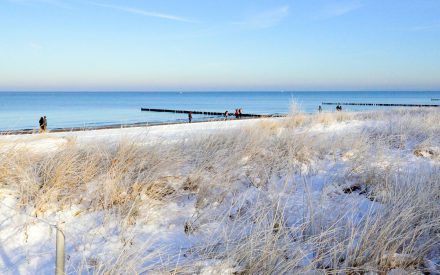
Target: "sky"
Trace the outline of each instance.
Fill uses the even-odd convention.
[[[440,90],[440,0],[251,0],[7,0],[0,0],[0,91],[226,91],[283,90],[287,91],[340,90]]]

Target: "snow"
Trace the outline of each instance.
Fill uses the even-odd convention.
[[[166,125],[159,125],[140,127],[119,128],[113,129],[90,130],[82,131],[49,133],[38,133],[26,135],[0,135],[0,150],[4,150],[12,148],[19,149],[26,149],[36,153],[44,153],[56,151],[68,142],[73,140],[79,143],[98,142],[118,142],[122,140],[128,140],[132,141],[141,140],[149,143],[164,142],[162,141],[170,142],[193,137],[200,135],[204,135],[235,129],[246,127],[251,127],[262,120],[266,120],[270,121],[279,119],[273,118],[266,119],[251,119],[239,120],[217,121],[198,123],[190,123]]]
[[[350,168],[359,152],[355,150],[349,150],[336,161],[326,156],[321,161],[302,166],[301,174],[289,179],[281,177],[270,182],[266,190],[262,190],[254,186],[246,186],[238,182],[234,187],[239,198],[226,197],[225,200],[238,200],[231,208],[225,208],[227,204],[213,203],[206,219],[212,221],[204,225],[204,234],[187,234],[184,230],[187,222],[192,220],[197,211],[195,198],[189,195],[176,198],[175,200],[165,204],[140,196],[143,203],[135,222],[127,221],[122,223],[111,220],[111,215],[102,211],[91,211],[82,205],[75,205],[58,212],[48,210],[43,217],[38,217],[27,207],[20,208],[14,197],[6,188],[0,189],[0,274],[50,274],[54,273],[56,224],[61,224],[66,237],[66,268],[69,273],[83,273],[92,272],[94,267],[105,261],[115,262],[124,250],[130,250],[145,265],[160,265],[159,259],[172,262],[185,261],[189,256],[184,252],[208,238],[214,238],[222,233],[222,226],[227,222],[214,219],[228,211],[233,219],[249,203],[262,203],[273,198],[279,199],[289,226],[297,224],[304,215],[315,215],[322,223],[343,218],[352,219],[354,223],[360,222],[367,213],[381,205],[358,193],[344,194],[337,185],[339,178]],[[89,142],[118,142],[122,140],[136,140],[152,144],[159,142],[170,142],[248,127],[254,127],[262,120],[242,120],[127,128],[72,132],[0,136],[0,151],[13,148],[29,150],[42,154],[58,150],[72,140],[85,145]],[[307,132],[313,135],[336,135],[381,126],[380,122],[351,120],[327,125],[317,124],[308,129],[300,128],[296,129],[297,134]],[[398,150],[386,152],[373,166],[380,170],[385,169],[399,161],[409,166],[413,163],[421,161],[435,165],[424,150],[422,154],[424,158],[420,161],[409,148],[404,156]],[[202,262],[198,271],[202,274],[230,274],[238,269],[213,260],[212,262]],[[179,255],[178,258],[161,259],[165,255]],[[388,274],[402,274],[397,268]],[[305,213],[311,209],[320,209],[314,213]],[[342,217],[343,213],[350,213],[349,217]],[[266,119],[270,121],[278,121],[283,119]],[[308,175],[307,182],[304,182],[304,175]],[[141,250],[144,254],[135,254]]]

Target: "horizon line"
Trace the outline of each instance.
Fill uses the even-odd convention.
[[[24,93],[28,92],[43,93],[83,93],[87,92],[92,93],[121,93],[125,92],[130,93],[202,93],[215,92],[224,93],[247,92],[251,93],[254,92],[258,93],[263,92],[291,93],[296,92],[361,92],[440,92],[440,89],[433,89],[435,90],[427,89],[404,90],[396,89],[389,89],[359,90],[355,89],[351,90],[350,89],[321,90],[274,90],[267,89],[269,90],[0,90],[0,93]]]

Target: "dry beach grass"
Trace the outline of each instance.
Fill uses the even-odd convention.
[[[147,143],[148,136],[114,143],[80,143],[72,139],[53,152],[34,153],[22,148],[7,147],[0,156],[0,198],[13,198],[14,216],[27,215],[56,220],[66,216],[68,249],[68,273],[140,273],[145,272],[169,274],[205,273],[248,274],[357,274],[369,271],[384,274],[392,270],[415,272],[440,272],[440,150],[440,112],[435,109],[398,110],[357,113],[328,113],[307,115],[296,112],[286,119],[264,120],[254,126],[167,142]],[[26,229],[36,223],[31,218],[12,225],[18,234],[26,235]],[[38,263],[48,270],[53,260],[49,255]],[[10,263],[26,268],[25,256]],[[82,226],[90,219],[100,219],[96,225]],[[93,244],[97,238],[103,238],[101,247]],[[78,233],[89,236],[73,241]],[[116,243],[113,250],[106,246],[111,242]],[[28,243],[36,250],[40,243]],[[28,249],[25,241],[20,250]]]

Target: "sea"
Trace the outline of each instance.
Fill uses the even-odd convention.
[[[5,131],[38,128],[38,121],[41,116],[47,116],[49,129],[75,127],[94,128],[92,127],[122,124],[145,123],[157,124],[172,122],[183,122],[187,120],[186,114],[148,112],[141,111],[141,107],[181,110],[190,110],[220,112],[228,110],[231,115],[240,107],[244,113],[261,114],[288,114],[292,108],[307,113],[317,112],[319,104],[327,112],[334,111],[335,105],[321,105],[323,102],[385,103],[408,104],[440,104],[436,99],[440,99],[440,92],[377,91],[371,92],[311,92],[291,92],[270,91],[266,92],[0,92],[0,131]],[[343,110],[352,111],[391,108],[375,106],[343,106]],[[194,115],[193,120],[208,120],[218,118],[214,116]]]

